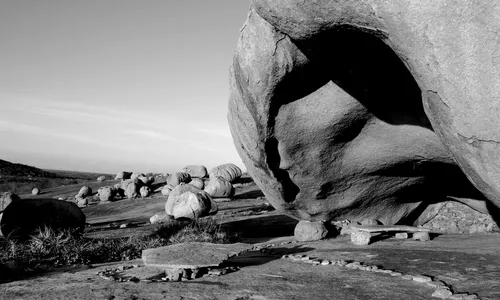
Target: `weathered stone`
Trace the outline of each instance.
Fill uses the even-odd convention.
[[[143,185],[149,186],[154,183],[155,180],[154,177],[150,176],[151,177],[143,176],[139,176],[138,179],[139,180],[143,183]]]
[[[317,222],[301,221],[295,226],[294,234],[295,238],[299,241],[313,241],[320,240],[326,237],[328,233],[328,231],[325,226],[323,222]]]
[[[233,196],[235,191],[231,183],[223,178],[218,176],[211,176],[209,183],[205,186],[204,190],[212,197],[217,198],[225,198]]]
[[[181,184],[176,186],[169,195],[165,205],[165,210],[167,214],[174,216],[176,219],[181,217],[190,218],[196,218],[216,213],[218,210],[217,204],[212,199],[208,193],[190,184]]]
[[[118,173],[117,174],[115,178],[115,180],[126,180],[131,178],[132,172],[127,172],[123,171]]]
[[[351,234],[351,240],[355,245],[359,245],[361,246],[370,244],[371,235],[369,232],[357,231],[353,231]]]
[[[79,208],[82,208],[87,206],[88,204],[88,198],[82,198],[78,197],[77,199],[76,197],[76,203]]]
[[[33,194],[31,195],[36,195],[40,194],[40,189],[36,188],[33,188],[31,192]]]
[[[132,180],[139,179],[141,177],[146,177],[145,174],[137,172],[133,172],[130,177],[130,179],[134,179]]]
[[[200,189],[204,189],[205,185],[204,181],[200,178],[192,178],[192,180],[188,183],[192,185],[193,185],[198,188]]]
[[[167,184],[168,185],[163,186],[163,188],[161,190],[162,195],[166,196],[170,196],[169,195],[171,192],[173,188],[173,187]]]
[[[16,194],[9,192],[5,192],[0,194],[0,212],[5,210],[8,205],[14,201],[20,200],[20,197]]]
[[[339,219],[360,219],[368,217],[380,220],[383,224],[414,223],[429,204],[422,199],[440,202],[451,196],[484,200],[455,162],[455,158],[477,187],[492,201],[500,205],[500,151],[494,150],[500,147],[500,134],[497,130],[496,103],[496,94],[500,94],[500,71],[490,63],[500,46],[487,42],[496,39],[486,24],[494,28],[499,24],[490,11],[500,11],[500,6],[491,0],[477,5],[465,2],[466,19],[443,1],[408,1],[404,3],[385,1],[320,1],[312,5],[305,5],[297,0],[254,0],[247,22],[243,28],[230,72],[229,122],[236,147],[249,172],[274,207],[296,217],[313,221],[328,220],[334,216]],[[469,55],[471,40],[473,45],[489,44],[476,49],[482,54]],[[466,34],[458,34],[457,25],[467,27]]]
[[[140,188],[140,193],[141,197],[147,197],[151,194],[151,190],[148,186],[144,186]]]
[[[90,187],[86,186],[82,186],[79,191],[75,198],[84,198],[92,195],[92,189]]]
[[[164,212],[153,215],[150,219],[149,218],[151,224],[158,224],[167,222],[174,219],[173,218],[173,217],[165,212]]]
[[[114,201],[117,193],[117,190],[113,187],[107,186],[103,186],[105,187],[100,187],[98,190],[98,194],[100,201]]]
[[[415,232],[412,237],[414,240],[423,241],[429,241],[430,239],[430,234],[427,232]]]
[[[138,196],[139,190],[142,185],[142,181],[141,181],[137,179],[128,179],[130,180],[123,181],[122,184],[122,188],[124,192],[124,196],[130,199],[135,198]]]
[[[178,172],[168,176],[166,181],[169,186],[175,187],[181,184],[182,183],[188,183],[191,179],[190,175],[188,173]]]
[[[192,269],[204,267],[215,267],[231,256],[235,255],[248,248],[248,245],[239,243],[233,244],[217,244],[197,242],[190,242],[144,250],[142,252],[142,258],[145,265],[148,266],[165,268]]]
[[[361,221],[361,225],[369,226],[373,226],[380,225],[378,221],[373,219],[368,218]]]
[[[23,239],[27,237],[40,227],[47,226],[56,230],[61,229],[70,229],[79,232],[83,231],[85,224],[86,217],[75,203],[53,199],[25,199],[21,201],[13,201],[4,211],[1,223],[1,228],[3,235]]]
[[[241,169],[237,166],[231,163],[227,163],[213,168],[210,172],[210,178],[215,177],[220,177],[229,182],[232,182],[240,177],[241,177],[242,173]]]
[[[106,180],[106,176],[102,175],[98,177],[97,176],[97,181],[102,182]]]
[[[202,165],[189,165],[185,167],[184,166],[183,171],[184,173],[188,173],[191,177],[192,178],[203,178],[208,176],[208,173],[206,167]]]

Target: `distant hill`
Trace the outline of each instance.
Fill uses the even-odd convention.
[[[12,163],[4,160],[0,160],[0,176],[4,177],[37,177],[54,178],[58,177],[56,174],[42,170],[38,168],[26,165],[16,163]]]

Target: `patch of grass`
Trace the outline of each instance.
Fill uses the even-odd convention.
[[[152,235],[144,236],[135,236],[127,238],[96,238],[92,239],[74,236],[68,231],[61,231],[57,232],[49,228],[41,228],[26,241],[22,242],[7,240],[0,242],[0,265],[13,260],[25,265],[29,268],[34,268],[42,264],[58,267],[73,265],[86,265],[135,259],[141,257],[142,250],[164,246],[178,243],[195,241],[200,242],[223,243],[231,242],[232,238],[220,229],[220,225],[211,219],[188,221],[172,221],[159,226]]]

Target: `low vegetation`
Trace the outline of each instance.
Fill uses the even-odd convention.
[[[199,242],[226,243],[232,242],[234,238],[221,230],[220,225],[208,218],[196,220],[191,222],[173,221],[160,225],[152,235],[144,236],[137,236],[126,238],[96,238],[92,239],[74,236],[68,231],[56,232],[49,228],[42,228],[27,241],[21,242],[7,239],[0,242],[0,265],[5,264],[9,261],[14,261],[23,265],[27,268],[35,268],[44,265],[59,267],[73,265],[85,265],[140,258],[143,249],[159,247],[178,243],[195,241]]]

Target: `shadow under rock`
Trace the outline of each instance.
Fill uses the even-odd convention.
[[[293,236],[295,227],[298,222],[298,220],[292,218],[284,215],[274,215],[270,216],[262,216],[229,222],[221,224],[221,229],[228,232],[236,234],[240,238],[240,242],[247,242],[254,243],[265,242],[273,238],[287,236]]]

